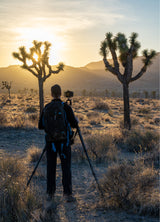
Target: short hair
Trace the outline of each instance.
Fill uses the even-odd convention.
[[[61,88],[57,83],[55,86],[54,84],[51,88],[51,92],[53,97],[57,97],[61,96]]]

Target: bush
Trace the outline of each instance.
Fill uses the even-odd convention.
[[[39,116],[36,114],[30,114],[28,118],[31,123],[37,126],[38,124]]]
[[[7,115],[3,112],[1,110],[0,115],[0,125],[2,126],[6,124],[7,122]]]
[[[126,143],[128,150],[133,152],[145,151],[150,151],[154,149],[157,144],[159,140],[159,135],[153,131],[146,131],[142,132],[138,130],[134,130],[127,133],[129,134],[124,139],[124,143]]]
[[[126,163],[116,164],[109,167],[104,177],[101,181],[101,185],[104,191],[105,198],[103,204],[104,207],[111,208],[115,208],[113,209],[119,208],[131,211],[135,213],[151,215],[158,216],[159,210],[159,197],[160,197],[158,189],[158,172],[150,167],[146,167],[143,162],[137,160],[133,164],[125,162]]]
[[[91,135],[86,138],[86,142],[88,151],[92,159],[97,161],[98,162],[107,161],[105,160],[110,160],[114,161],[117,160],[118,152],[118,151],[113,141],[113,138],[111,134],[101,133],[96,133]]]
[[[37,112],[37,109],[34,107],[29,107],[24,111],[27,113],[33,113]]]
[[[137,111],[141,114],[149,114],[151,112],[149,108],[144,108],[146,107],[140,109]]]
[[[17,128],[24,128],[25,124],[25,117],[23,115],[19,115],[21,116],[16,117],[13,122],[14,122],[14,127]]]
[[[107,103],[100,101],[95,101],[95,104],[94,109],[103,110],[109,111],[110,109]]]
[[[31,163],[37,162],[39,159],[42,152],[42,149],[38,148],[34,146],[30,147],[27,151],[27,155],[28,159]],[[44,153],[42,160],[43,161],[45,162],[46,160],[46,156]]]
[[[24,187],[26,183],[26,177],[27,173],[26,168],[24,161],[14,158],[10,157],[7,157],[0,160],[0,182],[1,180],[0,187],[0,221],[4,222],[5,221],[13,222],[17,222],[21,221],[26,222],[30,219],[33,211],[41,205],[41,201],[34,190],[29,188],[25,191],[24,192]]]

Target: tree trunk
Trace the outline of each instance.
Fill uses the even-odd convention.
[[[40,116],[42,112],[42,111],[44,107],[44,99],[43,86],[43,80],[42,79],[38,79],[39,85],[39,98],[40,112]]]
[[[130,113],[129,97],[129,84],[127,83],[123,83],[123,92],[124,108],[124,128],[126,128],[130,130],[131,128]]]

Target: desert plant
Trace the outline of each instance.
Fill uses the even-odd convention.
[[[8,90],[9,97],[10,99],[10,89],[11,91],[12,82],[4,81],[2,81],[2,89],[6,89],[5,88]]]
[[[124,144],[126,144],[128,150],[134,152],[139,152],[140,150],[145,151],[155,150],[154,149],[157,144],[158,144],[159,140],[159,135],[153,131],[150,130],[150,131],[147,130],[143,132],[139,130],[131,130],[124,139]]]
[[[110,108],[107,103],[106,103],[102,101],[95,101],[95,104],[93,109],[104,110],[109,111]]]
[[[37,112],[37,109],[35,107],[31,106],[32,107],[28,107],[25,111],[27,113],[33,113]]]
[[[14,123],[14,127],[17,128],[24,128],[25,124],[25,116],[24,115],[20,115],[16,117],[15,117],[13,121],[12,122]]]
[[[144,114],[148,114],[152,111],[148,108],[145,107],[141,108],[138,110],[138,113]]]
[[[0,187],[0,221],[18,222],[21,221],[27,222],[31,219],[32,213],[35,209],[40,207],[41,205],[41,201],[40,197],[37,196],[36,191],[30,188],[25,191],[24,190],[24,184],[26,184],[27,168],[27,167],[22,160],[16,158],[10,157],[4,157],[0,162],[0,182],[1,180]]]
[[[22,68],[27,70],[33,74],[38,80],[39,87],[39,91],[40,111],[40,115],[44,106],[44,100],[43,85],[46,79],[50,77],[53,74],[58,74],[64,68],[64,64],[63,63],[59,63],[57,70],[53,70],[52,66],[49,63],[49,52],[51,45],[50,43],[46,41],[44,42],[39,42],[35,40],[33,42],[33,47],[30,48],[30,52],[28,54],[25,47],[24,46],[19,48],[19,53],[15,52],[13,52],[13,57],[17,59],[23,63]],[[42,47],[42,46],[44,46],[44,51]]]
[[[109,32],[106,36],[105,40],[101,43],[100,53],[103,57],[103,59],[106,69],[114,75],[116,76],[123,86],[123,90],[124,112],[124,127],[128,129],[131,129],[130,113],[129,94],[129,83],[130,83],[138,79],[146,72],[148,67],[152,62],[153,58],[156,56],[156,52],[152,49],[149,53],[147,49],[143,51],[143,60],[142,60],[144,64],[140,72],[133,76],[133,59],[137,57],[138,51],[140,47],[140,43],[137,40],[138,33],[132,33],[129,41],[130,45],[128,45],[127,40],[124,34],[122,33],[118,33],[117,36],[113,37],[113,34]],[[113,64],[110,64],[107,58],[107,55],[110,50],[110,52],[113,60]],[[120,71],[120,63],[121,63],[124,69],[123,75]],[[118,59],[116,50],[119,50],[119,61]]]
[[[1,126],[6,124],[7,122],[7,114],[1,111],[0,112],[0,124]]]
[[[112,135],[111,134],[101,133],[96,133],[91,135],[87,137],[86,138],[86,142],[88,151],[92,159],[97,161],[98,162],[106,161],[110,160],[113,161],[117,160],[118,156],[118,150],[114,143],[114,139]]]
[[[42,149],[39,148],[34,146],[31,146],[27,151],[27,157],[30,162],[33,163],[38,161],[42,152]],[[44,163],[46,160],[46,158],[44,154],[42,160]]]
[[[104,177],[101,181],[101,187],[103,188],[105,197],[104,206],[108,208],[115,208],[113,209],[119,208],[131,211],[135,213],[158,216],[159,212],[159,203],[158,180],[158,172],[154,169],[150,167],[145,166],[144,162],[137,159],[134,163],[124,162],[120,164],[116,164],[109,167]]]

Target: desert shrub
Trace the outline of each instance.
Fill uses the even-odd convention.
[[[7,122],[7,114],[1,111],[0,112],[0,125],[2,126],[6,124]]]
[[[34,146],[31,146],[27,151],[27,159],[32,163],[37,162],[39,159],[42,152],[42,149],[39,148]],[[42,158],[42,162],[43,160],[45,163],[46,159],[46,155],[44,154]]]
[[[40,197],[38,197],[36,191],[30,188],[28,188],[25,192],[24,190],[26,182],[26,174],[27,176],[26,166],[22,160],[18,160],[17,158],[7,157],[0,160],[0,182],[1,180],[0,187],[0,221],[5,222],[17,222],[21,221],[28,222],[31,217],[32,213],[35,209],[40,207],[41,203]]]
[[[96,119],[94,120],[90,120],[89,123],[91,125],[96,125],[100,124],[100,119]]]
[[[79,143],[74,145],[73,144],[72,155],[72,160],[76,162],[82,162],[86,160],[86,156],[85,155],[81,144]]]
[[[100,182],[105,196],[103,203],[104,207],[117,209],[119,208],[131,211],[135,213],[151,215],[158,216],[159,210],[159,197],[160,197],[158,189],[158,172],[154,169],[150,167],[145,166],[143,162],[136,160],[133,164],[124,162],[120,164],[116,164],[109,167],[104,177]]]
[[[117,160],[118,151],[116,146],[115,145],[113,141],[113,137],[111,134],[101,133],[96,133],[91,135],[86,138],[87,149],[92,159],[97,161],[98,162],[109,160]]]
[[[138,110],[138,113],[143,114],[149,114],[150,113],[150,109],[145,107],[141,108]]]
[[[110,108],[107,103],[106,103],[102,101],[95,101],[94,109],[103,110],[109,111],[110,109]]]
[[[99,117],[101,115],[97,112],[88,112],[87,115],[88,118],[91,119],[97,117]]]
[[[8,95],[2,95],[1,98],[1,106],[5,106],[7,102],[8,98]]]
[[[133,130],[127,133],[129,134],[124,138],[124,142],[126,145],[129,151],[138,152],[141,150],[144,151],[149,151],[154,149],[157,144],[159,140],[159,135],[155,132],[150,130],[149,132],[148,130],[141,132],[143,131],[137,130]]]
[[[135,125],[136,127],[139,123],[139,122],[138,118],[132,117],[131,118],[131,123],[132,129]],[[124,129],[124,120],[122,117],[119,122],[119,125],[120,129]]]
[[[15,117],[13,121],[12,121],[14,125],[15,128],[24,128],[25,124],[25,117],[22,115],[18,115],[20,116]]]
[[[36,114],[30,114],[28,118],[29,120],[30,121],[35,125],[37,126],[38,124],[39,116]]]
[[[37,109],[35,107],[31,106],[32,107],[28,107],[25,111],[27,113],[33,113],[37,112]]]
[[[159,150],[160,144],[157,144],[155,148],[155,149],[150,152],[145,153],[145,155],[143,157],[145,164],[147,164],[151,166],[154,166],[155,168],[159,168],[160,164],[159,166],[160,152],[160,148]]]

